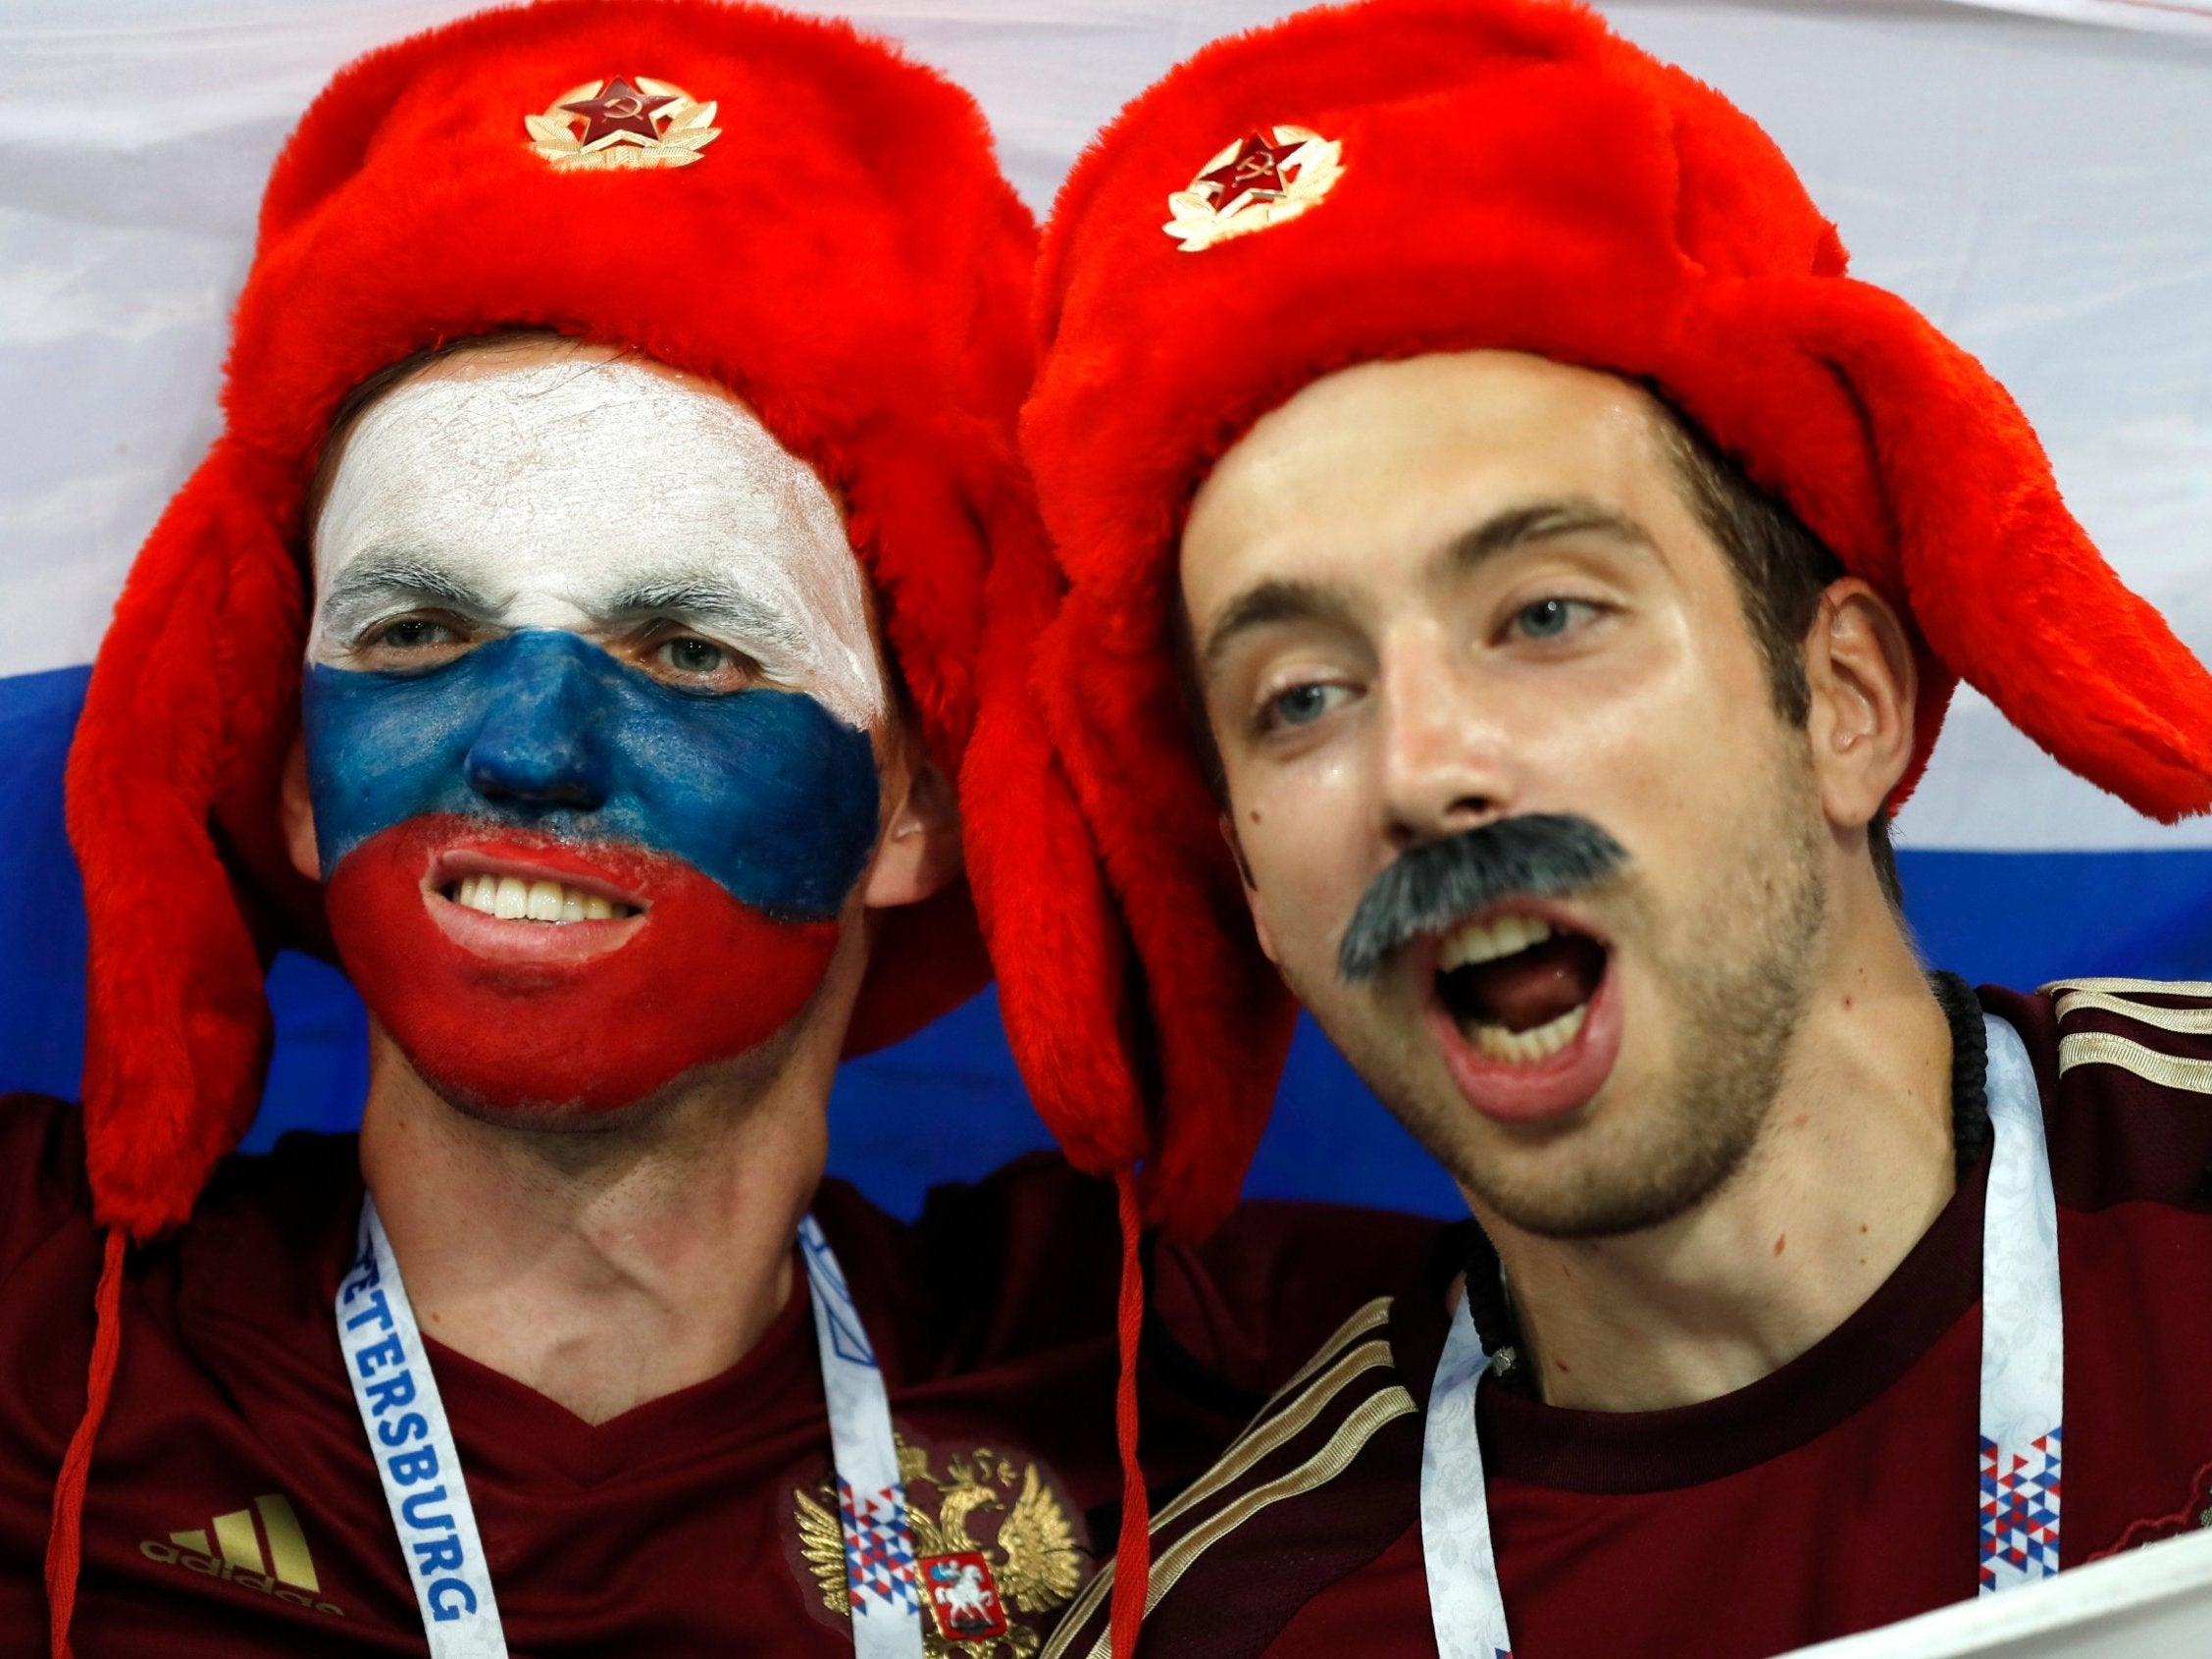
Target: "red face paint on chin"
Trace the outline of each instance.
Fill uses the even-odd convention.
[[[759,1045],[797,1015],[819,985],[838,940],[836,921],[782,923],[738,903],[726,889],[688,863],[626,843],[577,842],[439,814],[408,818],[365,840],[343,857],[326,887],[327,913],[342,961],[359,992],[419,1071],[440,1091],[486,1111],[612,1110],[634,1104],[698,1064],[734,1058]],[[557,881],[637,907],[643,913],[625,919],[571,922],[499,921],[442,896],[453,881],[485,872]]]

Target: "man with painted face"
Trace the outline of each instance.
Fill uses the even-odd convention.
[[[905,1032],[983,983],[952,790],[974,712],[986,568],[1033,536],[1011,444],[1032,233],[965,95],[849,29],[750,7],[591,2],[486,13],[373,55],[343,72],[304,120],[273,176],[229,361],[225,431],[143,548],[99,657],[70,769],[70,819],[92,928],[84,1111],[17,1097],[0,1110],[0,1628],[105,1654],[717,1652],[1030,1655],[1082,1581],[1123,1485],[1115,1390],[1142,1386],[1152,1409],[1144,1476],[1187,1478],[1336,1318],[1334,1267],[1387,1246],[1372,1221],[1260,1223],[1236,1251],[1154,1257],[1155,1366],[1136,1369],[1110,1190],[1041,1159],[933,1199],[909,1227],[822,1177],[829,1084],[840,1056]],[[286,942],[334,953],[370,1009],[370,1083],[359,1139],[292,1137],[268,1159],[226,1158],[255,1111],[268,1033],[262,963]]]
[[[2196,1527],[2212,1502],[2211,986],[2083,981],[2025,995],[1926,974],[1898,912],[1885,820],[1925,764],[1952,686],[1966,677],[2063,762],[2161,819],[2212,804],[2212,684],[2149,607],[2122,588],[2065,509],[2026,422],[1982,369],[1895,297],[1847,279],[1843,247],[1769,139],[1714,92],[1614,36],[1590,11],[1541,0],[1370,0],[1213,45],[1138,99],[1086,154],[1058,200],[1040,266],[1045,353],[1022,431],[1061,567],[1005,590],[1034,640],[1022,695],[993,700],[983,729],[1008,776],[993,809],[1041,826],[1030,844],[996,839],[995,902],[1049,881],[1075,935],[1030,953],[1017,925],[995,931],[1005,1016],[1044,1110],[1090,1119],[1100,1158],[1146,1157],[1163,1219],[1213,1215],[1257,1136],[1295,993],[1466,1195],[1465,1249],[1352,1320],[1219,1464],[1154,1520],[1148,1588],[1127,1549],[1055,1636],[1052,1652],[1158,1654],[1760,1655],[1894,1620]],[[1060,1078],[1123,1077],[1078,1098]]]
[[[301,873],[325,880],[326,907],[342,961],[377,1014],[376,1072],[419,1072],[438,1097],[503,1123],[542,1115],[550,1124],[631,1106],[690,1076],[684,1093],[722,1095],[765,1077],[799,1084],[808,1031],[841,1029],[862,957],[848,901],[878,908],[926,900],[957,871],[945,778],[900,740],[838,505],[817,477],[737,403],[691,379],[609,348],[526,337],[441,357],[376,400],[338,441],[311,535],[317,591],[304,692],[305,799],[289,798],[285,823]],[[874,733],[895,769],[882,825]],[[374,1115],[365,1156],[376,1159],[386,1118]],[[821,1079],[807,1076],[796,1095],[813,1107]],[[815,1069],[838,1055],[816,1039]]]

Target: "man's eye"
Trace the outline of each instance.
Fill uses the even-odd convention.
[[[680,673],[694,675],[710,675],[719,671],[732,661],[732,653],[711,642],[694,637],[680,637],[665,641],[657,648],[656,654],[666,666]]]
[[[765,677],[758,662],[740,650],[694,635],[674,634],[646,643],[643,662],[646,669],[665,684],[694,694],[724,695],[746,690],[760,683]]]
[[[1324,683],[1308,683],[1291,688],[1269,699],[1264,707],[1264,721],[1270,728],[1293,728],[1311,725],[1350,697],[1349,687]]]
[[[446,623],[428,617],[401,617],[384,625],[365,643],[378,647],[401,650],[418,650],[461,643],[458,631]]]
[[[1562,638],[1575,628],[1584,625],[1596,615],[1599,607],[1586,600],[1558,597],[1546,597],[1522,606],[1513,615],[1512,630],[1526,639],[1541,641]]]

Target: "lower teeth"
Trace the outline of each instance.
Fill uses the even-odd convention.
[[[1479,1023],[1472,1028],[1473,1043],[1486,1058],[1511,1063],[1529,1064],[1549,1058],[1565,1049],[1581,1030],[1588,1010],[1585,1003],[1540,1026],[1517,1033],[1497,1024]]]

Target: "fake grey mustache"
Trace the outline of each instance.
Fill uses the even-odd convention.
[[[1534,813],[1501,819],[1408,852],[1376,877],[1359,904],[1339,947],[1339,977],[1355,983],[1374,977],[1393,954],[1423,934],[1440,931],[1462,918],[1508,898],[1559,898],[1601,884],[1626,865],[1628,854],[1606,830],[1575,815]]]

